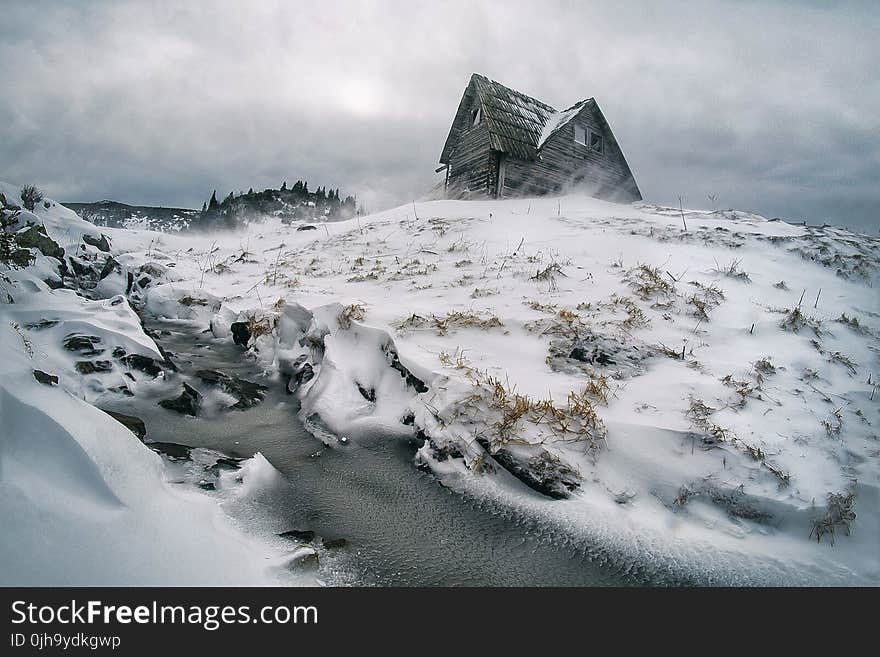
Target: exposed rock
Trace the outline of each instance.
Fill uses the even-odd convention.
[[[106,351],[95,347],[101,343],[100,337],[78,334],[70,334],[64,338],[63,343],[64,348],[70,351],[76,352],[84,356],[96,356]]]
[[[215,476],[219,476],[221,470],[238,470],[241,468],[240,463],[243,459],[228,457],[219,457],[216,461],[209,469]]]
[[[196,417],[200,408],[202,397],[198,391],[185,383],[183,385],[184,389],[180,396],[175,398],[163,400],[157,403],[162,407],[182,414]]]
[[[308,225],[303,225],[298,227],[296,230],[299,231],[305,231],[316,230],[317,228],[316,226],[306,224]]]
[[[168,442],[149,442],[144,444],[155,452],[165,455],[173,460],[186,460],[190,458],[192,448],[188,446],[176,443]]]
[[[359,383],[356,383],[358,390],[363,397],[368,401],[374,403],[376,400],[376,392],[374,388],[366,388]]]
[[[108,256],[104,265],[99,274],[99,280],[103,280],[115,271],[121,272],[122,270],[120,265],[112,256]]]
[[[423,393],[428,391],[428,386],[420,379],[411,373],[401,362],[397,352],[393,345],[389,343],[384,348],[386,356],[389,360],[389,365],[399,372],[409,386],[414,388],[419,393]]]
[[[608,354],[602,351],[595,345],[575,345],[569,354],[569,358],[585,363],[603,365],[610,365],[615,364],[615,360]]]
[[[278,534],[280,537],[289,538],[303,542],[310,542],[314,540],[315,536],[315,532],[311,530],[298,530],[294,529]]]
[[[418,437],[422,437],[427,441],[432,458],[438,461],[444,461],[450,459],[462,459],[464,455],[454,443],[445,443],[440,445],[432,439],[426,436],[420,431]]]
[[[28,324],[25,327],[29,330],[43,330],[57,325],[60,322],[56,320],[50,320],[42,319],[37,322]]]
[[[231,407],[237,409],[244,409],[256,406],[265,398],[267,387],[250,381],[236,378],[215,370],[199,370],[194,374],[203,381],[221,388],[238,399],[237,403]]]
[[[174,372],[178,371],[177,367],[171,359],[171,353],[166,351],[159,342],[158,337],[164,333],[160,330],[159,335],[145,327],[143,327],[146,334],[153,339],[159,352],[163,358],[162,364],[168,369]]]
[[[106,236],[102,233],[99,239],[87,234],[82,236],[82,238],[85,243],[105,252],[110,252],[110,247],[109,242]]]
[[[62,247],[48,236],[43,225],[34,225],[26,228],[17,233],[14,238],[17,244],[24,248],[35,248],[45,255],[63,261],[65,253]]]
[[[33,370],[33,375],[35,380],[40,383],[46,385],[57,385],[60,379],[55,375],[49,374],[43,371],[39,370]]]
[[[215,483],[203,480],[198,483],[198,487],[203,490],[212,491],[216,490]]]
[[[144,421],[137,417],[113,411],[102,409],[108,415],[115,419],[142,440],[146,437],[147,431]]]
[[[89,263],[85,262],[78,258],[70,257],[68,259],[75,275],[80,278],[86,278],[92,276],[94,273]]]
[[[79,361],[75,363],[76,370],[81,374],[85,375],[109,372],[112,370],[112,362],[105,360],[99,360],[95,361]]]
[[[234,343],[246,348],[251,338],[251,332],[246,322],[235,322],[231,324],[231,331]]]
[[[125,396],[129,397],[133,397],[134,393],[125,385],[116,386],[106,389],[110,392],[116,393]]]
[[[130,354],[120,357],[120,360],[129,367],[144,373],[152,377],[156,377],[163,371],[161,366],[155,359],[137,354]]]
[[[570,492],[580,487],[580,475],[573,469],[554,455],[542,449],[539,453],[526,460],[503,447],[494,452],[490,451],[488,441],[478,437],[477,442],[487,450],[498,464],[530,488],[548,497],[555,499],[564,499],[570,497]]]
[[[347,539],[341,538],[334,538],[322,537],[322,544],[325,548],[330,549],[337,549],[345,547],[348,543]]]
[[[23,248],[13,250],[9,255],[4,257],[3,262],[15,268],[22,269],[30,266],[33,262],[34,258],[30,250]]]
[[[288,385],[288,390],[291,391],[314,378],[314,371],[312,365],[307,361],[307,355],[301,355],[294,363],[294,370],[291,376],[291,380]]]
[[[142,265],[138,270],[139,274],[148,276],[152,278],[159,279],[163,278],[167,275],[167,271],[166,267],[158,263],[150,262]]]

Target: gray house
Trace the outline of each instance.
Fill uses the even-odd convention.
[[[625,202],[641,200],[641,195],[632,173],[607,121],[593,98],[586,99],[562,111],[478,74],[473,74],[464,92],[440,157],[441,166],[437,171],[446,171],[445,187],[447,198],[466,198],[484,196],[499,198],[553,194],[574,187],[582,187],[596,197]]]

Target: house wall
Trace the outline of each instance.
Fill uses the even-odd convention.
[[[550,138],[541,150],[541,160],[529,161],[516,158],[506,158],[504,185],[499,194],[503,197],[529,196],[558,193],[571,188],[582,187],[592,195],[610,200],[625,201],[641,200],[641,195],[615,139],[593,107],[588,105],[579,114]],[[575,141],[575,124],[604,136],[604,152],[600,154]],[[589,144],[589,131],[586,138]]]
[[[455,148],[449,158],[449,176],[447,186],[447,198],[466,198],[470,196],[485,195],[493,191],[497,174],[497,155],[491,151],[489,143],[489,134],[486,121],[483,120],[475,126],[469,125],[461,130]],[[476,105],[468,109],[468,117]]]

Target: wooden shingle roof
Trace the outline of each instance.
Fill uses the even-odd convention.
[[[475,73],[470,79],[440,158],[440,163],[447,163],[460,133],[467,125],[467,109],[473,96],[479,97],[490,138],[490,148],[524,159],[534,159],[538,156],[539,144],[545,125],[558,112],[550,105]]]
[[[536,158],[539,139],[544,126],[549,118],[556,110],[552,107],[538,100],[482,76],[474,75],[473,79],[477,92],[481,99],[485,119],[489,130],[491,147],[496,150],[526,159]]]

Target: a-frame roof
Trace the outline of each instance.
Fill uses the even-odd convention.
[[[468,111],[475,96],[479,100],[490,137],[490,148],[526,159],[533,159],[537,156],[540,138],[545,124],[557,111],[549,105],[476,73],[472,76],[464,93],[440,158],[441,163],[447,164],[459,136],[469,125]]]
[[[566,125],[581,114],[588,113],[602,124],[619,155],[620,160],[636,192],[640,196],[634,178],[605,117],[594,98],[587,98],[562,111],[557,111],[551,106],[474,72],[465,90],[439,160],[441,164],[448,164],[460,137],[472,124],[471,111],[477,101],[481,109],[489,135],[490,148],[517,157],[530,160],[540,158],[542,148]]]

